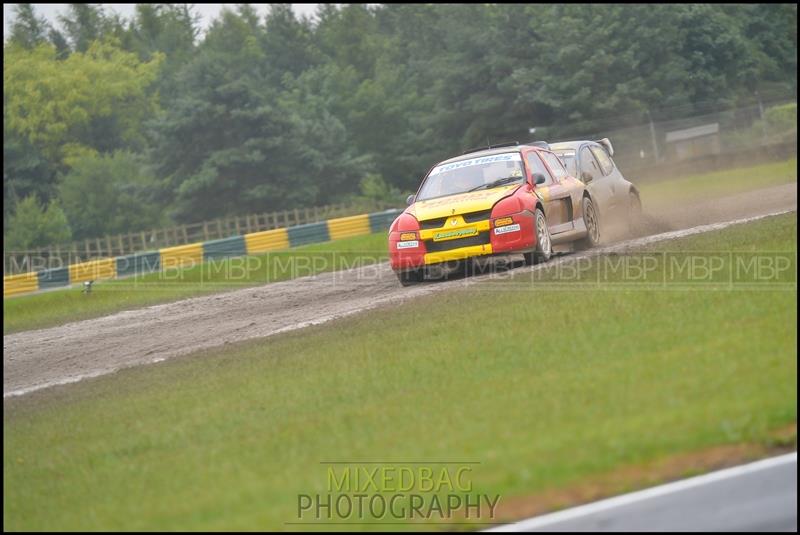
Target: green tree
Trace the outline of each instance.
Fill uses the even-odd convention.
[[[58,61],[54,46],[43,44],[30,51],[14,45],[4,47],[4,85],[5,121],[8,127],[23,136],[52,162],[63,169],[73,160],[87,154],[109,151],[124,147],[138,149],[144,146],[142,122],[157,111],[156,95],[147,90],[158,74],[161,56],[157,55],[147,63],[140,62],[135,55],[122,51],[112,43],[94,42],[86,53],[73,53],[66,60]]]
[[[51,201],[45,208],[34,194],[17,203],[16,208],[9,221],[8,230],[4,235],[4,249],[8,251],[24,251],[31,248],[64,243],[70,241],[72,234],[66,217],[56,201]]]
[[[101,6],[97,4],[69,4],[68,11],[65,15],[59,15],[58,19],[64,29],[64,33],[73,50],[80,52],[86,52],[93,42],[104,36],[110,25]]]
[[[25,3],[23,4],[15,4],[13,9],[14,15],[14,19],[11,25],[9,42],[29,49],[34,47],[46,41],[48,36],[49,25],[45,19],[36,15],[33,4]]]
[[[84,158],[77,162],[59,185],[59,194],[64,210],[77,239],[102,235],[136,231],[159,226],[167,223],[164,214],[162,187],[139,156],[125,151],[118,151],[113,154]]]
[[[40,152],[23,137],[10,130],[4,124],[4,144],[3,173],[4,181],[3,204],[4,211],[3,215],[4,231],[7,227],[9,218],[14,211],[18,199],[33,196],[45,201],[51,200],[55,195],[55,186],[57,177],[55,169]]]
[[[264,50],[264,29],[251,9],[240,7],[237,12],[226,10],[211,26],[193,61],[181,73],[181,95],[159,120],[156,129],[154,158],[161,163],[159,171],[170,180],[175,192],[176,217],[182,220],[206,218],[229,214],[321,203],[346,192],[343,185],[349,181],[350,191],[356,191],[367,159],[358,158],[353,147],[349,146],[346,127],[328,110],[324,97],[316,94],[312,80],[294,81],[287,72],[287,91],[270,83],[274,67]]]

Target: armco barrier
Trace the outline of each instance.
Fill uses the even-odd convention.
[[[123,277],[132,275],[160,270],[160,251],[149,252],[139,253],[124,256],[116,257],[116,269],[117,277]]]
[[[290,246],[294,247],[308,244],[329,241],[330,237],[328,231],[327,222],[319,222],[289,227],[287,230]]]
[[[38,284],[38,273],[33,272],[4,277],[4,297],[16,295],[33,292],[39,289]]]
[[[69,285],[69,268],[67,267],[51,269],[38,272],[38,285],[39,289],[47,289],[56,287]]]
[[[331,240],[371,233],[370,226],[369,215],[359,215],[355,216],[333,219],[327,221],[328,231]]]
[[[277,250],[289,248],[289,240],[286,228],[282,228],[246,234],[244,236],[247,254],[257,254]]]
[[[173,268],[180,268],[197,264],[205,260],[264,253],[302,245],[368,234],[387,230],[401,210],[389,210],[382,212],[334,219],[321,222],[246,234],[239,236],[185,245],[112,258],[95,260],[58,268],[9,276],[4,276],[4,297],[25,294],[45,289],[62,287],[85,281],[115,278]]]
[[[205,242],[202,244],[203,250],[203,258],[205,260],[223,257],[240,256],[247,254],[244,236],[234,236],[236,237],[227,238]]]
[[[69,284],[93,280],[116,278],[116,259],[111,258],[97,260],[71,265],[69,267]]]

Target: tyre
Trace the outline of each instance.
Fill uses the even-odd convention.
[[[417,268],[419,269],[415,269],[404,271],[397,271],[396,274],[402,286],[410,286],[422,282],[424,278],[424,273],[422,268]]]
[[[597,210],[591,198],[585,195],[582,202],[583,206],[583,218],[587,231],[587,236],[576,243],[579,249],[588,249],[598,245],[601,239],[600,229]]]
[[[642,224],[642,208],[641,201],[638,195],[632,191],[629,194],[628,221],[628,229],[630,234],[636,234],[639,230]]]
[[[552,255],[552,244],[548,226],[544,213],[540,208],[536,208],[534,218],[534,226],[536,234],[536,250],[528,253],[524,253],[525,260],[528,265],[539,264],[548,261]]]

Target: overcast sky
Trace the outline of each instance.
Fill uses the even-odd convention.
[[[201,16],[201,25],[205,29],[221,10],[223,6],[235,7],[236,4],[194,4],[194,12]],[[68,4],[33,4],[36,13],[53,23],[57,23],[57,16],[66,12]],[[133,16],[135,4],[99,4],[107,11],[114,11],[126,17]],[[295,14],[313,16],[319,4],[292,4]],[[13,23],[13,4],[4,4],[4,38],[8,33],[12,21]],[[266,15],[269,4],[251,4],[261,15]]]

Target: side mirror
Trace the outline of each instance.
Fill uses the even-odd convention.
[[[545,183],[546,179],[544,175],[540,173],[535,173],[532,178],[533,178],[535,185],[540,185]]]
[[[593,179],[592,175],[588,172],[582,172],[581,177],[582,181],[586,184],[590,183]]]
[[[409,206],[414,203],[415,199],[415,195],[413,194],[412,194],[407,197],[406,201]]]

